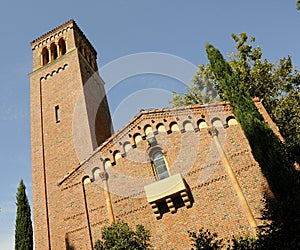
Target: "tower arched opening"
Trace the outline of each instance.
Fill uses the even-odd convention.
[[[59,51],[59,55],[61,56],[65,54],[66,52],[66,44],[64,39],[62,38],[58,41]]]
[[[49,63],[49,53],[47,47],[44,47],[41,53],[42,61],[42,66],[47,65],[45,64]]]
[[[56,59],[58,57],[57,48],[56,44],[54,43],[53,42],[50,46],[50,49],[51,61]]]

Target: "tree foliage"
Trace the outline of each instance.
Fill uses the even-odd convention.
[[[226,241],[222,238],[218,237],[217,233],[212,233],[206,229],[200,228],[199,232],[197,233],[193,231],[188,231],[192,246],[191,250],[219,250],[223,249],[232,250],[252,250],[265,249],[263,244],[259,237],[243,236],[245,237],[234,237],[234,236],[230,239]]]
[[[224,246],[223,243],[223,239],[219,239],[217,234],[215,233],[210,233],[210,231],[209,230],[205,230],[202,228],[200,228],[198,233],[197,233],[193,231],[188,231],[190,237],[192,242],[192,246],[191,250],[215,250],[220,249]]]
[[[143,250],[150,249],[151,245],[150,244],[150,231],[146,230],[143,225],[137,225],[135,229],[130,228],[126,222],[122,221],[113,222],[110,226],[104,226],[101,231],[102,231],[102,240],[97,240],[94,246],[94,250]]]
[[[238,35],[234,34],[231,36],[235,42],[235,47],[236,51],[230,54],[228,58],[232,73],[234,73],[236,81],[246,89],[252,98],[259,97],[262,101],[267,111],[278,127],[285,140],[289,150],[293,154],[296,161],[300,162],[300,73],[293,64],[290,56],[280,59],[277,65],[263,58],[260,46],[252,47],[255,41],[254,37],[249,38],[245,32]],[[171,102],[173,106],[177,106],[188,105],[197,103],[201,104],[216,101],[218,92],[220,100],[227,100],[228,98],[224,95],[223,90],[219,85],[220,83],[213,70],[211,64],[203,65],[198,65],[198,70],[192,82],[191,87],[187,88],[187,93],[182,96],[175,93]]]
[[[171,101],[172,106],[180,106],[196,104],[201,104],[214,102],[219,100],[217,91],[214,85],[216,84],[216,80],[212,72],[209,64],[205,65],[198,65],[198,69],[194,77],[191,86],[186,88],[187,93],[182,96],[173,91],[173,97]]]
[[[263,249],[260,244],[260,242],[259,238],[255,237],[246,236],[244,237],[236,237],[232,238],[232,244],[230,247],[230,249],[235,250],[250,250]],[[228,248],[229,250],[229,247]]]
[[[292,249],[295,245],[300,244],[299,230],[300,230],[298,221],[299,219],[300,202],[299,195],[299,172],[295,171],[293,164],[293,160],[285,146],[277,137],[266,123],[251,99],[250,90],[240,80],[240,73],[232,69],[229,63],[225,60],[220,52],[210,44],[206,44],[206,49],[212,70],[218,82],[218,87],[224,98],[230,101],[233,111],[243,130],[248,140],[255,158],[258,162],[262,170],[268,181],[269,185],[275,196],[275,199],[268,199],[267,208],[264,218],[272,221],[272,223],[260,229],[262,233],[260,236],[261,244],[266,249]],[[247,47],[240,53],[247,53]]]
[[[30,207],[26,193],[26,188],[22,180],[21,179],[18,189],[16,197],[17,201],[16,205],[17,205],[16,223],[15,228],[15,249],[18,250],[32,250],[33,248],[33,233],[31,217],[31,212]]]

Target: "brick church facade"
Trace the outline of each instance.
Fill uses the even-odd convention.
[[[92,249],[95,241],[101,237],[101,227],[119,219],[126,221],[131,225],[141,224],[151,231],[151,241],[156,249],[189,249],[188,229],[196,231],[203,226],[225,238],[235,235],[252,235],[256,226],[262,224],[263,196],[269,190],[267,182],[253,156],[248,142],[239,124],[235,119],[229,104],[225,102],[212,104],[142,111],[117,132],[113,133],[112,124],[103,81],[97,73],[97,53],[75,22],[71,20],[31,42],[33,54],[33,70],[30,75],[31,109],[32,183],[33,194],[35,249],[39,250],[52,249]],[[255,104],[269,125],[276,132],[276,128],[260,102],[256,99]]]

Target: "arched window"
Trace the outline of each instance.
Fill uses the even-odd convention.
[[[45,47],[44,47],[41,53],[42,59],[42,64],[43,66],[47,64],[49,61],[49,56],[48,49]]]
[[[58,55],[57,52],[57,46],[54,44],[56,43],[52,43],[50,47],[51,57],[51,61],[56,59]]]
[[[66,52],[66,44],[63,38],[62,38],[58,41],[59,51],[59,55],[61,56],[65,54]]]
[[[151,156],[155,169],[155,171],[159,180],[164,179],[169,177],[169,173],[167,167],[163,153],[160,151],[156,151],[152,154],[152,158]]]

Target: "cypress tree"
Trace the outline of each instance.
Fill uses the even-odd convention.
[[[233,112],[241,125],[253,152],[255,158],[259,163],[264,173],[268,180],[272,190],[275,194],[285,196],[291,189],[291,185],[294,185],[292,173],[293,163],[285,148],[285,146],[273,132],[266,123],[253,102],[247,89],[243,85],[239,83],[238,77],[236,77],[227,61],[223,57],[219,50],[218,50],[208,43],[206,46],[207,55],[214,73],[219,82],[219,86],[225,99],[228,100],[233,108]]]
[[[273,221],[271,226],[262,227],[261,242],[263,249],[296,249],[292,248],[300,244],[299,229],[300,202],[299,187],[300,179],[299,173],[294,169],[292,159],[288,152],[285,144],[281,142],[266,123],[253,102],[247,89],[241,84],[228,63],[223,57],[219,50],[207,43],[206,51],[214,74],[219,82],[219,88],[222,92],[223,98],[228,100],[233,108],[233,112],[240,124],[248,140],[255,158],[258,162],[276,199],[267,196],[267,209],[264,214],[265,219]]]
[[[17,205],[16,223],[15,226],[15,250],[32,250],[33,248],[33,233],[31,217],[31,212],[30,207],[26,193],[26,188],[22,180],[21,179],[18,189],[16,197],[17,201],[16,205]]]

